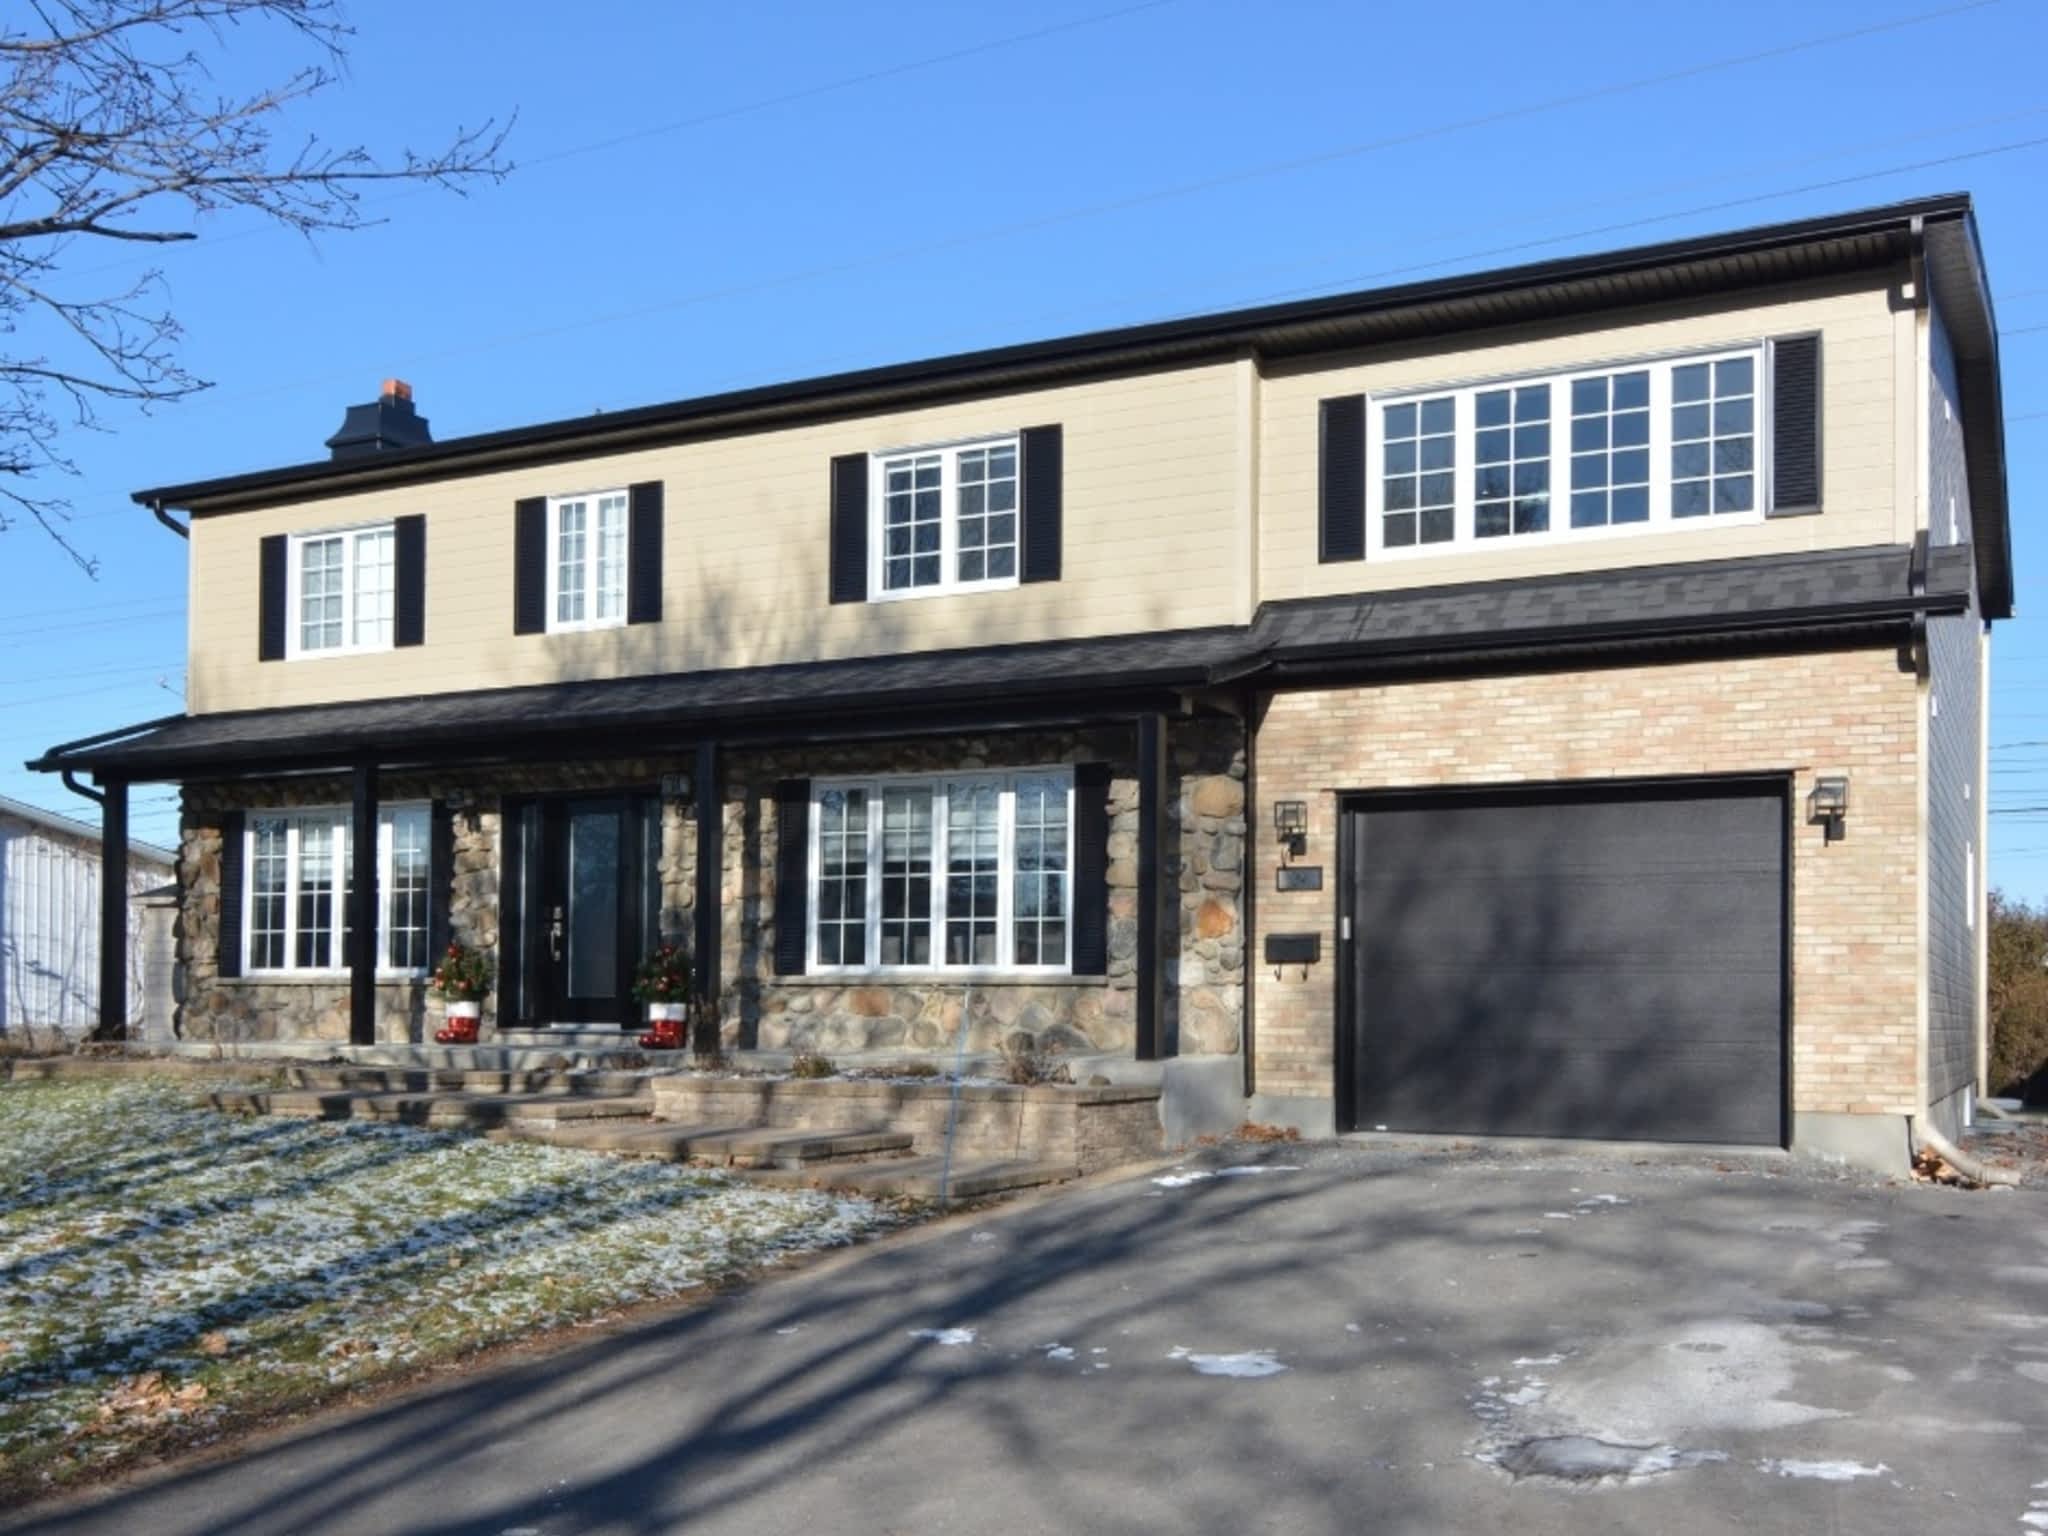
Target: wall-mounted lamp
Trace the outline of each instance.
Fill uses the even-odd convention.
[[[1277,801],[1274,805],[1274,823],[1276,835],[1284,850],[1292,857],[1299,857],[1305,854],[1307,843],[1306,801]]]
[[[1845,776],[1823,776],[1816,779],[1807,799],[1808,824],[1820,824],[1824,829],[1824,841],[1830,843],[1841,840],[1845,834],[1845,824],[1849,801],[1849,779]]]

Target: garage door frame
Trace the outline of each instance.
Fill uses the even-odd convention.
[[[1788,771],[1744,774],[1649,776],[1558,781],[1521,781],[1337,791],[1339,828],[1336,853],[1336,895],[1339,962],[1335,979],[1333,1093],[1336,1127],[1341,1132],[1360,1131],[1357,1100],[1357,1048],[1368,1020],[1361,1010],[1369,991],[1362,976],[1363,948],[1352,937],[1357,894],[1354,876],[1364,855],[1367,823],[1373,811],[1460,801],[1523,800],[1536,804],[1575,800],[1607,801],[1670,796],[1690,789],[1716,793],[1752,792],[1780,800],[1781,850],[1779,1080],[1779,1147],[1789,1146],[1792,1120],[1793,906],[1792,776]]]

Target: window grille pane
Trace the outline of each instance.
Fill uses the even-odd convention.
[[[340,965],[342,960],[333,947],[336,916],[334,895],[336,825],[325,818],[300,818],[296,824],[299,848],[298,882],[296,891],[297,927],[293,965],[302,969],[322,969]]]
[[[826,789],[818,799],[818,864],[816,938],[817,959],[820,965],[866,965],[867,807],[864,789]]]
[[[929,965],[932,960],[931,926],[933,833],[933,794],[931,788],[892,787],[883,791],[880,965]]]
[[[1000,793],[996,784],[986,781],[950,782],[947,787],[948,836],[945,965],[989,966],[998,963],[998,908],[1000,877]]]
[[[1063,965],[1067,957],[1067,784],[1065,778],[1019,778],[1015,792],[1013,871],[1014,962],[1019,965]]]
[[[309,651],[340,648],[344,642],[344,540],[338,536],[305,541],[300,544],[300,650]]]
[[[940,552],[942,544],[941,507],[942,459],[937,453],[888,461],[884,466],[884,550],[883,583],[885,590],[906,590],[939,584],[942,576]]]
[[[1389,548],[1449,542],[1455,537],[1455,406],[1451,396],[1385,407],[1383,412],[1382,473],[1382,544]]]
[[[595,603],[595,617],[601,620],[622,618],[625,610],[628,504],[624,494],[601,497],[598,505],[597,556]]]
[[[1755,361],[1747,357],[1675,367],[1672,374],[1672,516],[1688,517],[1755,509]]]
[[[587,504],[580,501],[560,503],[557,509],[556,573],[557,577],[556,622],[561,623],[580,623],[586,618]]]
[[[429,817],[424,811],[397,812],[390,818],[391,866],[391,888],[386,897],[386,963],[394,969],[423,970],[427,964],[429,881]]]
[[[1015,575],[1017,534],[1017,449],[1013,443],[995,447],[966,450],[959,455],[958,550],[958,578],[961,582],[1006,579]]]
[[[364,647],[389,647],[393,641],[395,573],[395,531],[389,528],[361,532],[354,535],[353,644]]]
[[[1475,396],[1475,537],[1488,538],[1548,531],[1550,520],[1550,386],[1544,384],[1484,391]]]
[[[1645,369],[1572,381],[1570,527],[1580,528],[1644,522],[1649,516],[1649,375]]]
[[[287,933],[288,823],[281,817],[252,818],[248,880],[249,924],[249,965],[251,969],[279,969],[285,965]]]

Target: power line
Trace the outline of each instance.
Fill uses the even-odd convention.
[[[183,672],[187,669],[181,664],[159,664],[129,665],[78,670],[67,672],[48,672],[20,678],[0,678],[0,691],[11,687],[32,686],[58,681],[115,676],[131,676],[153,673],[164,675]]]
[[[933,54],[684,118],[630,130],[612,136],[566,147],[513,164],[512,170],[553,164],[627,144],[780,107],[1098,25],[1174,4],[1179,0],[1142,0],[1138,3]],[[279,232],[276,224],[262,223],[206,239],[209,247]],[[366,200],[367,206],[380,207],[423,195],[429,188],[409,187]],[[86,276],[138,266],[151,257],[130,257],[82,270],[78,275]],[[1908,18],[1892,25],[1905,26],[1946,13],[1932,13],[1926,18]],[[1996,4],[1999,0],[1978,0],[1982,4]]]
[[[442,360],[784,287],[1152,205],[1486,127],[1494,126],[1950,17],[1998,4],[2002,0],[1969,0],[1960,4],[1572,93],[1146,191],[824,265],[689,294],[656,303],[414,355],[415,362]],[[1514,250],[1625,228],[1937,166],[2048,142],[2044,139],[1890,168],[1884,171],[1800,187],[1502,248]],[[329,382],[343,375],[331,373],[216,400],[266,398]],[[1473,258],[1463,255],[1423,266],[1445,265]]]

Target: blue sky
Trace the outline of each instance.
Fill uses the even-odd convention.
[[[104,567],[94,583],[30,528],[0,534],[0,792],[71,812],[88,806],[18,764],[49,744],[182,707],[184,548],[126,499],[135,487],[304,461],[383,376],[409,379],[439,438],[987,345],[1644,242],[1957,189],[1975,194],[2002,328],[2020,618],[1999,628],[1994,663],[1992,880],[2015,894],[2048,899],[2048,813],[2048,724],[2048,551],[2032,508],[2048,476],[2048,11],[2041,0],[1657,3],[1622,0],[1406,6],[1279,0],[1065,0],[1021,8],[937,3],[698,5],[449,0],[433,5],[357,2],[349,74],[288,127],[389,151],[516,108],[515,175],[466,199],[408,191],[373,204],[380,226],[311,243],[227,214],[160,259],[206,395],[147,417],[109,413],[111,432],[76,441],[75,537]],[[264,80],[302,61],[287,37],[246,30],[231,36],[224,74]],[[73,270],[114,284],[149,264],[129,249],[80,249]],[[137,789],[137,835],[168,843],[177,823],[169,790]]]

